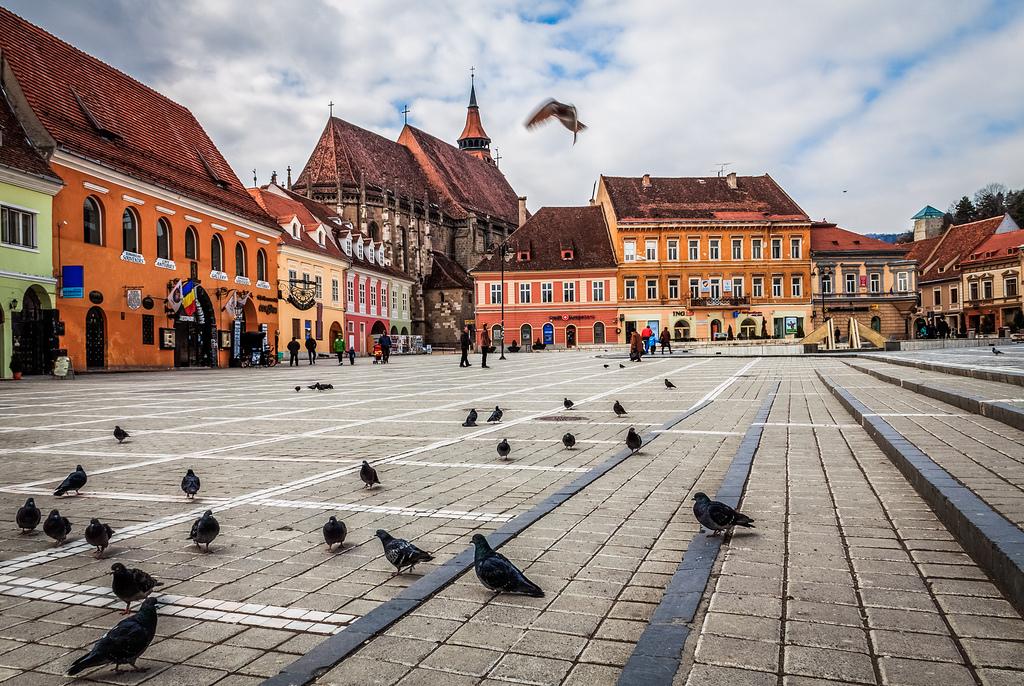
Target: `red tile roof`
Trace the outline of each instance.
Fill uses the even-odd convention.
[[[909,245],[892,244],[841,228],[834,224],[814,223],[810,233],[812,252],[849,252],[853,251],[876,252],[882,252],[902,255],[908,252]]]
[[[603,210],[597,206],[578,207],[543,207],[509,237],[507,242],[515,256],[505,265],[505,272],[581,270],[585,269],[616,268],[616,259]],[[496,257],[488,256],[473,269],[473,273],[499,271],[500,267]],[[563,250],[571,250],[573,259],[563,259]],[[529,259],[520,261],[519,256],[521,252],[529,253]]]
[[[976,247],[992,235],[1004,221],[1004,216],[999,216],[964,224],[951,226],[939,240],[926,261],[919,262],[922,272],[919,279],[920,283],[959,277],[958,262],[975,251]]]
[[[730,188],[725,177],[649,177],[650,187],[644,187],[644,179],[637,177],[601,177],[618,220],[681,220],[688,221],[715,220],[733,220],[746,221],[785,220],[808,221],[808,216],[768,174],[761,176],[740,176],[736,178],[737,189]]]
[[[277,228],[247,192],[191,111],[101,61],[77,49],[0,6],[0,50],[17,79],[31,109],[60,148],[142,181],[163,187],[262,226]]]
[[[2,139],[0,146],[0,165],[31,176],[55,183],[62,183],[60,178],[54,173],[41,153],[32,145],[15,115],[5,93],[0,92],[0,135]]]
[[[273,217],[282,228],[290,224],[293,218],[297,218],[304,229],[297,240],[288,230],[282,230],[280,240],[282,244],[296,246],[313,253],[324,255],[339,260],[347,259],[332,237],[331,224],[326,224],[328,234],[323,247],[316,241],[313,233],[323,222],[315,217],[302,203],[264,187],[247,189],[249,193],[266,212]]]
[[[994,234],[980,244],[962,260],[961,265],[967,265],[1004,260],[1010,257],[1020,258],[1021,248],[1024,244],[1024,231],[1018,229],[1005,233]]]
[[[942,236],[936,236],[908,243],[900,244],[909,248],[907,258],[917,261],[918,265],[923,269],[928,257],[929,257]]]
[[[475,106],[468,107],[466,123],[463,130],[458,139],[461,140],[470,138],[489,139],[483,128],[479,112],[479,108]]]
[[[430,273],[425,279],[423,288],[428,289],[454,289],[471,290],[473,286],[472,278],[462,266],[441,252],[432,249],[431,253],[432,261]]]

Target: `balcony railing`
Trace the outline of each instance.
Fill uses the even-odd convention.
[[[746,306],[750,304],[750,298],[746,296],[741,297],[708,297],[690,298],[689,302],[692,308],[705,307],[729,307]]]

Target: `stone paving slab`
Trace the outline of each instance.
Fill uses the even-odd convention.
[[[881,359],[894,364],[910,366],[932,371],[1012,384],[1019,386],[1024,385],[1024,345],[999,345],[1002,355],[994,355],[989,347],[970,348],[862,354],[857,356],[864,359]]]

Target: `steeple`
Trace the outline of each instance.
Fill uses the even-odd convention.
[[[493,163],[490,152],[490,146],[491,140],[484,131],[481,121],[475,91],[475,70],[471,67],[471,90],[465,127],[458,140],[459,148],[473,156]]]

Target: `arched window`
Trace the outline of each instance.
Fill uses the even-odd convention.
[[[501,327],[498,323],[492,326],[491,335],[492,342],[501,340],[503,336]]]
[[[171,227],[169,221],[165,218],[160,218],[157,223],[156,232],[157,257],[168,260],[171,260]]]
[[[256,258],[256,277],[258,281],[267,281],[267,257],[265,252],[262,248],[258,250]]]
[[[594,339],[594,344],[605,344],[605,324],[602,322],[596,322],[593,327]]]
[[[198,250],[198,235],[195,228],[191,225],[187,227],[185,234],[185,257],[188,259],[197,260],[199,259]]]
[[[223,249],[223,243],[219,235],[213,235],[211,241],[211,269],[215,271],[223,271],[224,262]]]
[[[135,211],[130,208],[126,208],[123,214],[122,221],[123,249],[124,251],[136,253],[140,253],[139,232],[139,222]]]
[[[674,328],[674,340],[686,340],[690,338],[690,326],[688,320],[681,319],[676,321]]]
[[[85,199],[83,209],[83,214],[84,242],[96,245],[102,245],[102,211],[100,203],[95,197],[90,196]]]
[[[246,249],[244,244],[240,241],[236,243],[235,250],[235,270],[236,276],[246,276],[247,272],[246,255]]]
[[[740,335],[747,339],[751,339],[755,337],[757,333],[757,324],[755,320],[751,318],[745,318],[740,325]]]
[[[554,344],[554,326],[549,322],[543,325],[542,329],[543,337],[542,342],[545,344]]]
[[[532,344],[532,326],[529,324],[523,324],[520,328],[520,343],[523,348],[529,348]]]
[[[874,331],[880,333],[881,331],[881,319],[877,316],[873,316],[871,319],[870,326]]]
[[[375,222],[370,222],[368,228],[370,236],[373,242],[381,242],[381,234],[380,230],[378,226]]]

